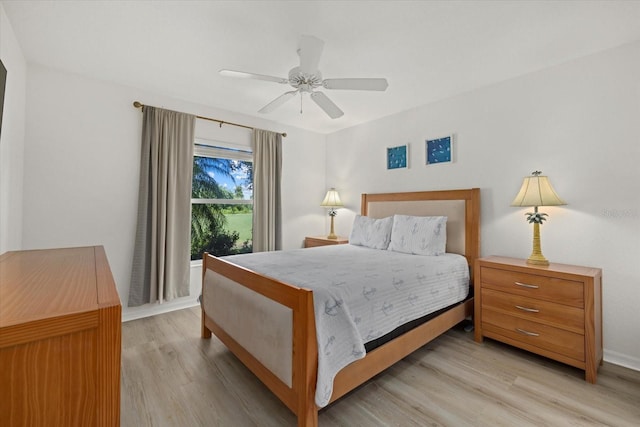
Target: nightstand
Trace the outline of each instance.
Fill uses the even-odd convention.
[[[312,237],[306,237],[305,240],[304,247],[307,248],[313,247],[330,245],[347,244],[348,242],[348,238],[339,236],[337,239],[329,239],[325,236],[316,236]]]
[[[579,368],[585,371],[585,381],[596,383],[597,370],[603,359],[602,318],[602,269],[552,263],[548,266],[531,266],[522,259],[493,256],[476,260],[474,287],[475,294],[474,311],[475,340],[479,342],[488,337]]]

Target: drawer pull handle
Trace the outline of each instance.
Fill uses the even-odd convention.
[[[537,337],[540,335],[537,333],[531,332],[518,328],[516,328],[516,331],[522,334],[529,336]]]
[[[534,313],[537,313],[541,310],[530,308],[524,307],[517,305],[515,307],[523,311]]]
[[[533,289],[537,289],[540,287],[536,285],[527,284],[515,281],[515,285],[527,288]]]

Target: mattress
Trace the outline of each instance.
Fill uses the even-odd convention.
[[[439,256],[419,256],[346,244],[294,250],[246,254],[223,257],[228,261],[283,282],[313,290],[318,350],[318,374],[315,401],[320,408],[329,402],[333,388],[333,378],[344,366],[365,356],[365,343],[375,340],[407,323],[464,300],[469,292],[469,272],[466,257],[454,254],[446,254]]]

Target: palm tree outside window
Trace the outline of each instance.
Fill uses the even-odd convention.
[[[214,145],[207,141],[198,140],[195,145],[193,163],[191,236],[191,260],[200,260],[205,251],[218,256],[252,252],[253,186],[253,160],[251,151],[246,147],[219,146],[221,142]]]

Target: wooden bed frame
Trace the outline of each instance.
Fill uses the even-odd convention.
[[[298,427],[313,427],[318,425],[318,408],[315,403],[317,360],[317,348],[312,291],[275,280],[205,253],[203,260],[203,287],[206,271],[211,270],[265,297],[291,309],[293,317],[292,346],[292,379],[290,387],[266,367],[222,328],[205,311],[203,302],[201,338],[210,338],[212,332],[298,417]],[[454,306],[443,313],[366,354],[364,358],[352,363],[339,372],[335,378],[331,403],[451,328],[473,313],[473,297]],[[464,205],[463,255],[467,258],[470,268],[473,268],[475,259],[479,257],[480,189],[474,189],[398,193],[362,194],[361,215],[370,215],[370,205],[374,203],[392,203],[400,207],[392,209],[394,213],[417,215],[411,204],[417,201],[436,201],[435,206],[440,201],[462,201]],[[434,211],[430,209],[421,215],[443,215],[437,206]],[[448,222],[448,234],[451,226]]]

